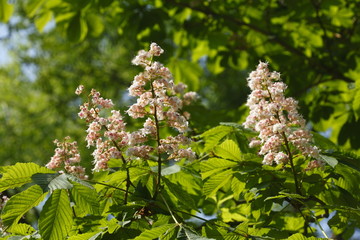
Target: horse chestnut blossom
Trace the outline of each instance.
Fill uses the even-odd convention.
[[[250,73],[248,80],[248,85],[252,91],[247,100],[247,105],[250,109],[250,113],[243,125],[260,133],[257,138],[252,139],[249,145],[251,147],[261,146],[259,154],[264,156],[263,160],[263,164],[271,165],[275,162],[276,164],[287,163],[292,156],[290,148],[291,145],[301,152],[305,156],[312,159],[307,168],[314,168],[322,165],[322,161],[319,154],[319,149],[311,144],[312,140],[312,135],[305,127],[306,122],[298,112],[298,103],[292,98],[285,98],[284,93],[287,87],[285,83],[281,82],[279,73],[269,71],[267,63],[260,62],[256,70]]]
[[[82,179],[87,179],[87,175],[85,175],[85,170],[82,166],[78,165],[74,165],[79,163],[81,159],[80,160],[80,155],[78,150],[77,143],[76,141],[70,142],[70,137],[68,136],[69,137],[65,137],[63,143],[56,139],[54,142],[56,144],[57,148],[55,149],[55,153],[48,164],[46,166],[47,168],[52,169],[57,169],[61,167],[63,163],[64,164],[64,168],[67,173],[73,174],[77,176]]]
[[[124,163],[134,158],[148,159],[153,155],[167,154],[168,158],[177,160],[182,158],[195,159],[195,153],[189,148],[185,147],[190,144],[191,140],[183,134],[189,129],[188,122],[189,115],[187,112],[181,113],[182,106],[189,104],[197,99],[197,94],[194,92],[184,92],[187,86],[183,84],[174,85],[171,72],[159,62],[153,61],[153,57],[160,56],[164,51],[156,43],[152,43],[149,51],[141,50],[131,63],[143,67],[144,71],[134,77],[134,81],[129,88],[129,95],[137,98],[137,102],[130,106],[126,112],[132,119],[146,118],[141,129],[133,132],[127,132],[125,128],[126,125],[120,112],[113,109],[114,103],[109,99],[104,99],[98,91],[92,89],[89,95],[89,101],[80,106],[79,117],[88,123],[87,135],[86,137],[87,147],[96,147],[92,154],[94,158],[94,171],[103,170],[108,168],[108,161],[112,158],[122,159]],[[167,126],[176,129],[179,133],[177,136],[160,139],[160,128]],[[79,96],[84,90],[84,86],[80,85],[75,92]],[[110,116],[104,117],[110,112]],[[183,100],[177,96],[181,96]]]
[[[182,105],[188,105],[197,99],[198,95],[194,92],[183,93],[187,86],[181,83],[177,85],[174,84],[170,70],[158,62],[151,60],[156,56],[160,56],[164,51],[155,43],[151,43],[149,51],[140,50],[131,63],[143,67],[144,71],[137,75],[129,89],[129,94],[138,98],[136,103],[129,107],[127,114],[133,118],[143,118],[147,117],[144,128],[140,130],[143,134],[157,141],[158,145],[156,150],[158,154],[163,153],[167,153],[171,159],[180,159],[184,157],[188,159],[195,159],[195,153],[189,148],[186,149],[179,147],[188,145],[191,141],[183,134],[189,130],[188,121],[188,113],[181,113]],[[165,139],[160,139],[158,135],[160,125],[172,127],[179,132],[178,136]],[[140,147],[132,147],[129,152],[135,156],[148,156],[151,151],[156,149]],[[182,94],[183,100],[179,98],[176,94]],[[137,143],[132,142],[132,145],[136,145]]]

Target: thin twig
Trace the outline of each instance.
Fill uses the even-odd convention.
[[[160,192],[160,196],[163,200],[169,212],[176,224],[180,225],[176,218],[175,217],[167,202],[161,193]]]

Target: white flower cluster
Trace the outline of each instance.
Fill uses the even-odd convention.
[[[77,143],[76,141],[70,142],[70,137],[68,136],[69,137],[65,137],[63,143],[56,139],[54,142],[57,146],[54,156],[52,157],[51,158],[50,162],[45,166],[49,168],[50,169],[57,169],[61,167],[64,162],[64,168],[68,174],[69,173],[74,174],[80,178],[85,179],[87,178],[87,175],[85,175],[85,170],[82,166],[78,165],[74,165],[79,163],[81,159],[80,160],[80,155],[78,150]]]
[[[312,159],[309,165],[310,168],[316,167],[322,164],[319,154],[319,149],[315,146],[311,145],[312,137],[309,131],[305,129],[306,122],[298,112],[298,103],[292,98],[286,98],[283,93],[287,87],[286,84],[280,81],[280,74],[276,72],[269,72],[268,63],[260,62],[255,71],[251,72],[248,81],[248,85],[252,91],[247,100],[247,105],[250,109],[250,113],[244,124],[245,127],[253,129],[259,133],[258,137],[253,139],[250,143],[250,147],[261,146],[259,154],[264,156],[263,160],[263,164],[271,165],[275,162],[276,164],[285,163],[289,160],[289,150],[286,146],[290,144],[299,150],[303,155]]]
[[[195,158],[195,154],[191,149],[186,147],[192,141],[183,134],[189,130],[188,121],[189,113],[181,112],[183,105],[187,105],[198,98],[195,92],[183,93],[187,86],[183,84],[174,85],[170,71],[160,63],[152,60],[156,56],[160,56],[164,51],[156,43],[152,43],[149,51],[141,50],[131,63],[144,67],[144,71],[136,76],[132,84],[129,88],[129,92],[130,96],[137,97],[137,102],[131,106],[126,112],[129,116],[135,119],[140,118],[146,118],[142,128],[133,132],[127,132],[125,128],[125,124],[119,111],[112,110],[114,103],[109,99],[105,99],[101,97],[99,92],[92,89],[89,95],[89,101],[80,106],[79,118],[87,120],[88,126],[86,139],[88,148],[94,145],[95,149],[93,153],[95,171],[108,168],[108,161],[112,158],[122,159],[125,161],[124,152],[130,160],[132,157],[146,159],[152,155],[167,154],[168,158],[177,160],[182,158],[186,158],[190,160]],[[55,155],[47,166],[50,168],[60,167],[59,163],[63,161],[64,155],[68,154],[67,149],[58,148]],[[168,126],[176,129],[179,133],[176,137],[170,136],[164,139],[160,139],[160,127]],[[105,109],[111,110],[111,116],[107,117],[102,117],[105,115],[100,113]],[[75,92],[79,96],[84,90],[84,86],[80,85]],[[175,95],[181,95],[184,100]],[[157,145],[151,144],[157,141]]]

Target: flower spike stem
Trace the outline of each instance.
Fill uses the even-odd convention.
[[[124,204],[127,204],[128,195],[129,193],[129,189],[132,184],[130,179],[130,175],[129,170],[127,167],[127,162],[122,153],[122,151],[120,147],[119,146],[116,141],[112,140],[111,141],[119,152],[121,153],[120,156],[126,170],[126,187],[124,199]],[[107,132],[109,130],[105,125],[104,127]]]
[[[158,157],[157,161],[158,165],[158,171],[156,185],[154,194],[153,199],[155,200],[161,188],[161,175],[162,161],[160,152],[158,151]],[[154,102],[154,117],[156,129],[156,140],[158,149],[159,149],[160,145],[161,145],[160,141],[159,122],[159,121],[157,117],[157,109],[156,102]],[[156,97],[154,89],[153,82],[151,82],[151,90],[152,96],[155,100],[156,98]]]
[[[282,133],[285,143],[286,150],[288,153],[289,158],[289,162],[291,167],[294,178],[295,185],[296,191],[297,194],[302,195],[300,186],[298,181],[296,172],[293,161],[293,157],[290,149],[288,140],[285,134],[286,133]]]

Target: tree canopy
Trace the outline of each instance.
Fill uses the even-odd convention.
[[[305,1],[265,0],[85,0],[78,1],[62,0],[27,0],[15,3],[5,0],[0,0],[0,13],[1,29],[6,30],[0,37],[9,54],[10,61],[0,67],[0,124],[0,158],[3,166],[22,162],[34,162],[44,166],[53,154],[53,140],[71,135],[79,144],[88,173],[92,166],[92,156],[84,140],[86,123],[79,120],[77,114],[82,99],[73,93],[81,83],[89,89],[94,88],[113,101],[123,111],[137,100],[126,92],[140,68],[132,65],[130,61],[140,49],[147,49],[151,42],[157,42],[166,52],[158,58],[172,73],[175,83],[185,82],[188,91],[196,91],[200,97],[198,103],[184,108],[191,114],[191,136],[200,141],[193,147],[201,158],[210,155],[210,159],[191,168],[204,182],[180,189],[182,182],[191,179],[190,172],[178,172],[168,166],[176,174],[165,177],[164,185],[173,195],[163,196],[175,206],[182,190],[189,194],[184,197],[202,203],[206,214],[213,214],[221,208],[221,219],[228,224],[243,222],[243,214],[248,210],[239,208],[238,202],[247,202],[256,194],[251,192],[252,186],[264,195],[250,205],[252,210],[262,208],[257,205],[268,198],[283,199],[301,202],[303,196],[281,191],[288,188],[287,176],[274,176],[273,180],[279,184],[274,193],[256,184],[269,184],[272,171],[255,163],[260,158],[235,158],[224,153],[229,150],[246,154],[255,154],[246,145],[252,134],[241,127],[250,110],[245,106],[250,90],[247,86],[247,77],[260,61],[268,62],[273,70],[281,72],[281,78],[288,86],[286,94],[299,100],[299,111],[308,122],[307,127],[313,131],[315,142],[323,148],[334,166],[333,157],[341,161],[337,170],[303,176],[305,192],[323,201],[322,191],[325,185],[312,190],[310,185],[320,179],[335,180],[338,198],[328,205],[346,201],[340,195],[359,189],[354,185],[359,179],[358,155],[360,151],[360,50],[360,31],[359,26],[360,2],[356,0],[309,0]],[[332,208],[341,212],[332,220],[332,230],[340,235],[351,236],[358,218],[357,205],[347,206],[350,216],[345,214],[345,209]],[[55,188],[50,200],[43,208],[50,209],[50,201],[67,203],[66,192],[72,183],[72,191],[79,202],[81,192],[89,194],[95,189],[69,178],[59,179],[63,187]],[[162,223],[171,224],[168,220],[157,215],[157,229],[145,231],[144,235],[158,237],[168,229],[177,229],[184,235],[197,234],[189,228],[172,225],[161,228]],[[243,173],[238,173],[239,166],[232,163],[246,159],[243,167],[257,170],[250,174],[254,183],[246,182]],[[208,224],[202,231],[208,233],[203,235],[210,238],[223,231]],[[134,192],[155,190],[141,178]],[[33,185],[29,191],[40,201],[46,191]],[[134,130],[142,125],[128,116],[124,116],[128,128]],[[81,209],[81,213],[101,211],[91,202],[87,202],[87,210]],[[56,173],[34,168],[33,174],[49,174],[56,179]],[[262,215],[257,216],[255,212],[251,213],[256,220],[271,221]],[[342,176],[354,174],[350,182],[342,182]],[[235,197],[231,203],[225,201],[232,190]],[[98,180],[111,179],[112,173],[105,177],[100,175],[94,177]],[[311,207],[324,204],[309,198]],[[120,215],[124,209],[116,209],[117,205],[112,205],[113,212]],[[132,224],[129,237],[138,235]],[[245,194],[233,187],[237,184],[244,187]],[[196,206],[189,206],[188,213],[194,214]],[[121,235],[123,231],[114,226],[114,233]],[[115,202],[123,198],[116,192]],[[167,211],[167,207],[162,202],[161,211]],[[351,227],[346,231],[345,218]],[[112,206],[99,206],[108,211]],[[48,219],[44,217],[38,221],[45,223]],[[360,196],[350,196],[356,202]],[[289,229],[295,229],[297,219]],[[245,229],[245,225],[237,225],[238,229]],[[202,190],[206,197],[197,196]],[[113,234],[110,230],[102,236]],[[125,165],[123,170],[134,166]],[[39,179],[31,179],[37,184]],[[114,191],[109,188],[101,191]],[[224,172],[217,172],[216,167]],[[297,168],[301,165],[299,158]]]

